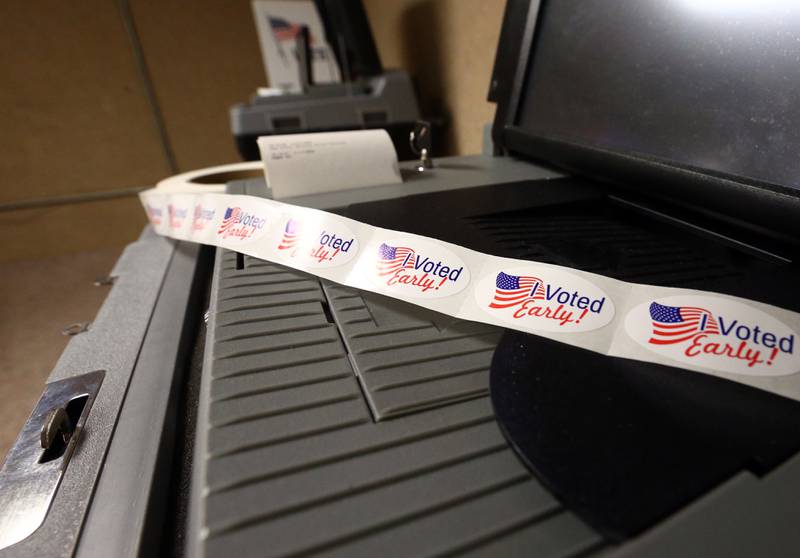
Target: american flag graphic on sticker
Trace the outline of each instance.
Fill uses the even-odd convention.
[[[400,269],[408,269],[413,268],[414,251],[410,248],[401,246],[397,247],[382,243],[378,249],[378,255],[377,270],[380,277],[394,273]]]
[[[172,204],[168,204],[168,210],[169,224],[171,228],[176,229],[181,227],[187,215],[187,208],[182,208]]]
[[[223,234],[228,231],[237,224],[239,217],[242,212],[240,207],[228,207],[225,212],[222,222],[218,231],[218,234]]]
[[[518,276],[500,272],[496,277],[494,297],[489,306],[492,308],[508,308],[521,304],[525,301],[531,299],[543,300],[545,297],[545,291],[543,281],[537,277],[531,276]]]
[[[300,232],[300,223],[296,219],[290,218],[287,222],[277,250],[289,250],[295,248],[298,244]]]
[[[227,207],[223,215],[223,218],[216,235],[222,239],[236,239],[237,241],[252,240],[261,234],[266,230],[266,219],[258,214],[242,210],[239,206]]]
[[[650,315],[652,322],[652,335],[648,343],[659,345],[669,345],[688,341],[701,334],[720,334],[719,324],[710,311],[703,308],[691,306],[666,306],[652,301],[649,308]]]
[[[162,208],[153,206],[146,202],[145,206],[146,212],[151,222],[154,226],[161,224],[162,220]]]

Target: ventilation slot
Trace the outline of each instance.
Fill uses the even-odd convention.
[[[283,117],[278,117],[272,118],[272,123],[273,129],[277,132],[287,131],[292,130],[297,130],[301,128],[301,121],[300,117],[296,116],[285,116]]]

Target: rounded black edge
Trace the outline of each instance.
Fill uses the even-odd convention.
[[[662,161],[537,137],[514,126],[506,126],[505,131],[507,148],[512,152],[551,163],[576,174],[606,181],[638,194],[691,205],[722,220],[774,236],[795,245],[800,244],[797,224],[800,219],[800,197],[790,189],[782,186],[758,182],[746,183],[737,177],[709,174],[707,170],[679,167]]]

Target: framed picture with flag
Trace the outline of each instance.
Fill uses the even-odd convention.
[[[341,74],[334,54],[325,36],[323,24],[314,2],[309,0],[255,0],[251,3],[268,80],[271,87],[287,92],[299,92],[301,87],[298,69],[298,62],[296,48],[296,38],[304,26],[309,29],[312,77],[315,83],[336,83],[341,81]]]

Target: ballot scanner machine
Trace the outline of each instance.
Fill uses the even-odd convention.
[[[69,343],[0,473],[0,556],[581,556],[796,556],[800,550],[800,402],[683,368],[608,357],[519,332],[457,319],[230,251],[163,239],[148,228],[124,253],[101,287],[110,291],[96,319]],[[723,293],[799,311],[800,107],[797,102],[800,9],[787,2],[629,1],[508,1],[489,94],[498,107],[493,129],[495,156],[446,157],[423,171],[403,162],[404,182],[284,200],[327,210],[377,226],[415,233],[502,256],[556,264],[633,282]],[[261,178],[230,181],[229,193],[271,196]],[[75,425],[63,436],[63,414]]]

